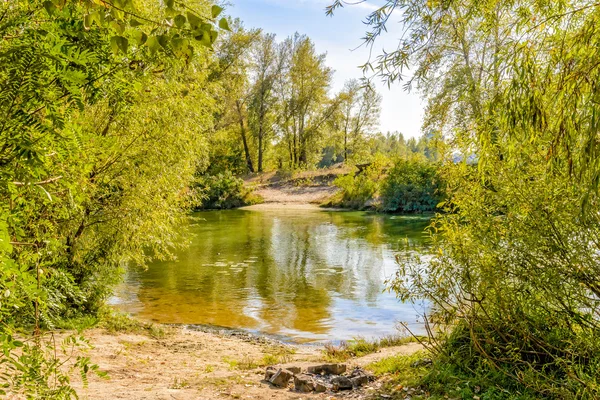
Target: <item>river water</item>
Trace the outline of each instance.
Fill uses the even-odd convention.
[[[213,325],[283,336],[297,342],[336,341],[360,337],[372,338],[396,333],[397,322],[404,321],[418,333],[422,329],[418,316],[424,305],[399,302],[393,293],[385,292],[385,281],[393,276],[398,268],[395,256],[403,257],[410,253],[427,253],[427,235],[423,232],[429,221],[427,217],[413,216],[389,216],[369,213],[310,210],[265,209],[256,211],[244,210],[210,211],[195,214],[190,218],[191,246],[177,253],[178,261],[152,263],[146,271],[130,269],[112,301],[118,307],[141,318],[162,323]]]

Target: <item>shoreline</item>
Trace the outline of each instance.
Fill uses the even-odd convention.
[[[380,384],[375,382],[361,390],[335,393],[299,393],[289,389],[277,389],[263,381],[265,367],[272,365],[293,365],[302,367],[327,362],[322,346],[277,343],[273,340],[250,340],[244,335],[224,335],[214,332],[204,332],[183,327],[167,327],[166,336],[158,338],[142,333],[110,332],[100,328],[89,329],[84,333],[92,347],[86,354],[100,369],[108,374],[108,379],[90,375],[88,386],[84,387],[80,378],[72,383],[82,399],[126,399],[130,400],[153,399],[172,399],[179,400],[232,398],[285,400],[289,399],[330,398],[344,398],[367,399]],[[411,342],[400,346],[382,348],[377,352],[345,361],[349,368],[365,367],[371,363],[393,355],[411,355],[423,349],[420,344]]]

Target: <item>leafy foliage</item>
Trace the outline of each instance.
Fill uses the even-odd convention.
[[[432,163],[428,163],[423,161],[411,160],[410,161],[399,159],[389,171],[386,177],[382,183],[381,189],[382,209],[388,212],[405,212],[403,213],[434,211],[442,197],[442,189],[436,165]]]
[[[490,377],[492,385],[548,398],[575,399],[597,398],[599,394],[598,368],[600,309],[598,285],[598,179],[599,175],[597,78],[600,73],[597,50],[600,7],[592,1],[539,2],[535,1],[471,1],[427,2],[408,0],[387,2],[367,20],[372,29],[366,40],[371,42],[384,31],[386,21],[398,14],[407,30],[396,52],[381,55],[374,68],[390,81],[401,79],[407,64],[417,65],[412,81],[422,87],[429,100],[426,126],[446,137],[444,179],[449,187],[448,213],[439,217],[432,227],[438,248],[437,255],[426,268],[417,262],[404,265],[394,286],[402,298],[428,298],[433,304],[427,320],[437,328],[437,341],[432,350],[458,370],[465,371],[475,377]]]
[[[204,175],[197,178],[193,186],[195,202],[193,206],[197,209],[225,209],[236,208],[257,203],[259,199],[251,194],[251,190],[244,186],[244,181],[240,178],[233,176],[231,172],[227,172],[216,175]]]
[[[71,398],[76,395],[69,384],[69,372],[60,368],[61,363],[45,346],[42,330],[64,325],[68,318],[83,318],[98,311],[126,263],[143,265],[151,258],[168,257],[178,237],[175,228],[189,208],[188,187],[198,169],[206,167],[203,131],[211,129],[214,104],[206,70],[201,69],[217,36],[214,24],[222,9],[207,2],[196,2],[197,12],[183,3],[119,0],[114,2],[46,1],[4,1],[0,11],[0,105],[0,294],[0,325],[3,339],[4,363],[10,371],[1,379],[9,381],[10,391],[34,398]],[[23,346],[13,339],[15,327],[34,328],[34,341]],[[91,369],[91,363],[82,359],[72,365],[85,376]]]
[[[378,180],[381,178],[382,170],[376,166],[369,166],[365,172],[356,174],[350,174],[338,177],[333,184],[341,189],[341,199],[336,204],[342,207],[356,209],[360,209],[367,208],[367,204],[376,196],[379,188],[379,184]]]

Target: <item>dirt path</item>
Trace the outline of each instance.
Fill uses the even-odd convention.
[[[305,171],[297,173],[289,177],[285,177],[277,173],[265,173],[258,175],[249,176],[245,180],[246,185],[254,188],[256,194],[260,196],[264,199],[264,203],[259,205],[248,207],[249,208],[264,208],[291,207],[296,208],[299,206],[312,205],[316,206],[325,202],[337,193],[339,189],[333,185],[333,181],[339,176],[350,172],[349,168],[341,166],[337,166],[332,168],[312,171]]]
[[[310,365],[322,361],[321,348],[306,346],[289,346],[271,342],[259,343],[236,337],[225,337],[217,334],[192,331],[181,328],[164,339],[153,339],[146,336],[134,334],[109,334],[101,330],[93,330],[85,333],[94,347],[89,354],[93,361],[109,374],[109,379],[91,377],[88,388],[83,388],[81,382],[76,384],[81,399],[119,399],[138,400],[142,399],[187,400],[230,398],[239,399],[268,399],[277,400],[292,399],[361,398],[374,389],[366,388],[359,393],[331,394],[300,394],[287,389],[276,389],[263,382],[264,369],[255,365],[279,361],[301,366]],[[411,344],[389,349],[361,358],[349,361],[347,365],[364,365],[393,354],[411,354],[420,349],[420,345]]]

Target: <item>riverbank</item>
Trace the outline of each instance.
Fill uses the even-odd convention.
[[[381,398],[376,394],[382,389],[382,382],[376,381],[358,391],[314,394],[297,393],[289,389],[278,389],[263,381],[266,365],[291,364],[302,367],[327,361],[322,347],[314,346],[286,345],[272,340],[246,335],[235,335],[195,331],[182,327],[166,328],[167,334],[159,338],[140,333],[111,333],[103,329],[92,329],[84,333],[92,346],[87,355],[107,374],[106,378],[90,376],[88,387],[84,388],[81,381],[74,383],[81,399],[126,399],[131,400],[152,399],[187,400],[228,398],[237,399],[271,399],[275,400],[294,399],[352,398],[359,399]],[[345,361],[349,368],[356,366],[364,367],[390,356],[414,354],[422,348],[418,343],[409,343],[405,345],[384,348],[375,353]]]
[[[337,194],[340,189],[332,184],[338,176],[350,173],[352,168],[343,165],[339,165],[331,168],[309,171],[302,171],[294,173],[288,176],[279,172],[272,172],[248,175],[244,180],[245,186],[253,189],[253,193],[261,198],[264,202],[250,207],[259,208],[298,207],[309,208],[308,204],[313,208],[325,203]]]

